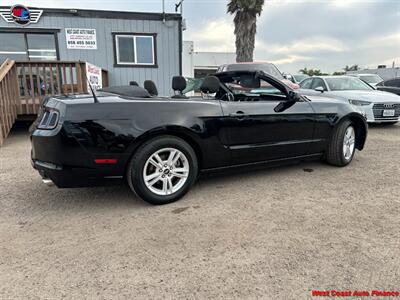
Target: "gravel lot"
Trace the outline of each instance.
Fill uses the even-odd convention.
[[[365,150],[357,153],[352,164],[345,168],[336,168],[317,162],[204,179],[197,183],[189,194],[179,202],[165,206],[151,206],[134,197],[126,186],[62,190],[43,185],[38,174],[31,167],[29,159],[30,147],[26,129],[15,129],[0,151],[0,299],[45,298],[98,298],[102,299],[119,298],[172,298],[191,299],[224,298],[311,299],[311,289],[366,289],[399,290],[400,284],[400,125],[394,126],[375,126],[371,128]]]

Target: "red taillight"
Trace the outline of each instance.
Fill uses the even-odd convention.
[[[39,129],[43,129],[48,130],[54,129],[57,125],[59,120],[59,113],[57,110],[53,109],[46,109],[43,114],[42,118],[38,126]]]
[[[117,164],[117,159],[95,159],[95,163],[98,164]]]

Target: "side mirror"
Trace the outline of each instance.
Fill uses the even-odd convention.
[[[317,87],[313,90],[323,93],[324,92],[324,88],[320,86],[318,87]]]
[[[289,91],[287,100],[283,101],[280,102],[274,109],[275,112],[282,112],[293,106],[299,99],[299,94],[293,91]]]
[[[300,98],[298,93],[294,91],[290,90],[292,91],[289,91],[288,96],[288,101],[285,102],[297,102]]]

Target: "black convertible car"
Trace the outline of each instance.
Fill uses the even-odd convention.
[[[258,164],[275,164],[313,159],[323,159],[334,166],[345,166],[351,162],[356,149],[362,150],[367,136],[367,126],[364,116],[351,104],[317,96],[302,96],[275,78],[259,71],[220,72],[204,79],[201,88],[202,96],[188,98],[181,92],[187,87],[184,77],[174,77],[172,85],[176,95],[169,97],[159,97],[154,83],[147,81],[146,89],[136,86],[109,88],[92,95],[76,95],[48,98],[44,101],[38,118],[31,127],[32,163],[44,179],[53,181],[58,187],[78,187],[104,184],[108,182],[126,180],[132,190],[145,200],[153,204],[165,204],[177,200],[187,192],[201,172]]]

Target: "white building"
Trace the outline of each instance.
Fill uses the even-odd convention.
[[[206,76],[215,72],[220,65],[224,64],[235,63],[236,61],[236,54],[233,52],[198,52],[194,50],[194,41],[183,41],[182,62],[182,73],[184,77],[197,78],[201,78]]]
[[[349,71],[345,73],[348,74],[375,74],[379,75],[382,79],[386,80],[398,77],[400,77],[400,67],[388,68],[384,67],[386,68],[366,69],[355,71]]]

